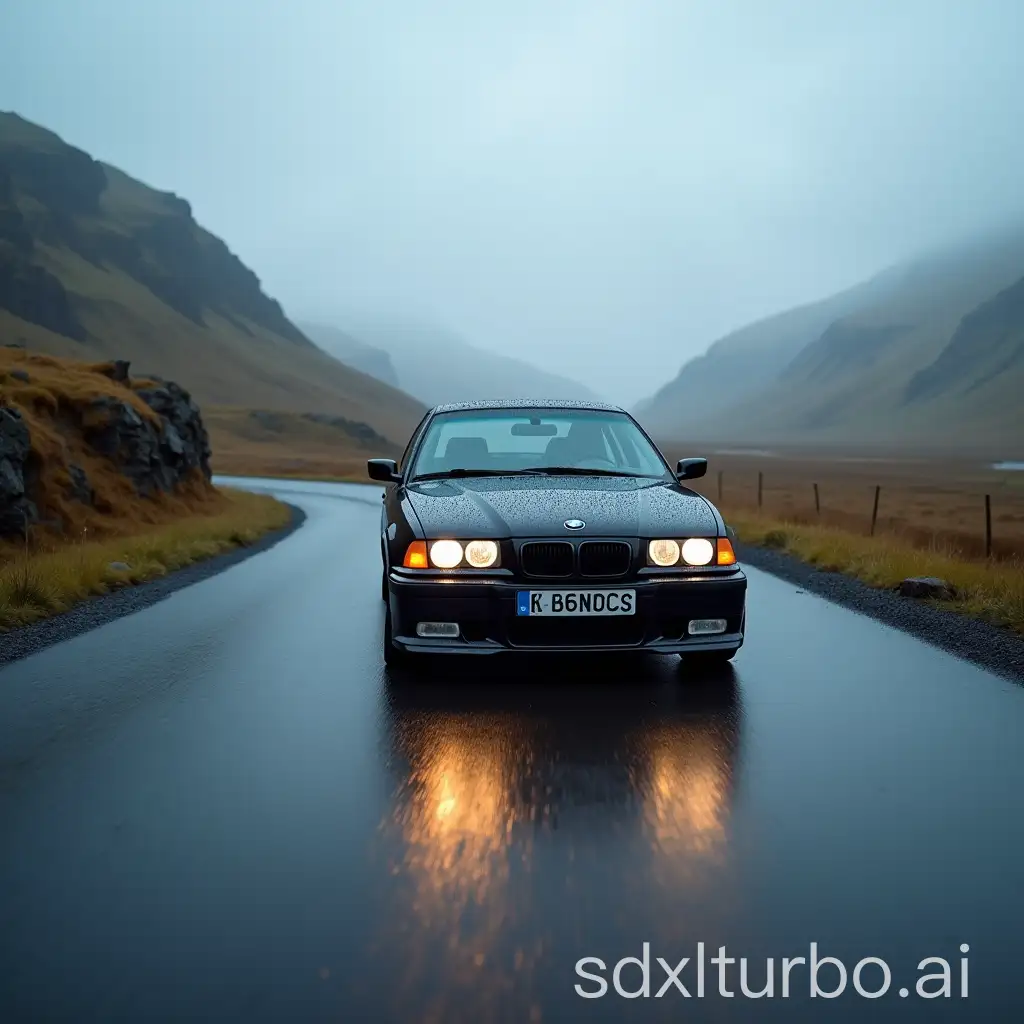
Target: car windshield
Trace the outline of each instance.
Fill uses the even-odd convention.
[[[631,418],[620,412],[568,409],[525,408],[521,409],[488,409],[442,413],[433,418],[418,448],[410,475],[412,479],[453,475],[484,475],[509,473],[538,474],[608,475],[668,479],[672,477],[664,460]]]

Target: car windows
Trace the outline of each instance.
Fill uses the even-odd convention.
[[[482,438],[486,444],[488,452],[498,455],[539,455],[545,451],[549,442],[556,436],[566,436],[571,424],[565,420],[558,422],[545,419],[544,423],[552,426],[557,430],[553,436],[517,436],[512,433],[512,426],[522,419],[478,417],[470,420],[453,420],[442,424],[436,432],[432,430],[424,447],[424,453],[434,458],[445,458],[450,441],[466,438]]]
[[[438,473],[459,469],[497,472],[556,466],[619,472],[642,476],[666,477],[668,473],[665,463],[631,418],[623,413],[584,410],[542,409],[478,410],[437,414],[431,421],[419,447],[413,474]]]
[[[659,473],[662,468],[661,461],[643,436],[635,429],[622,429],[622,425],[613,422],[608,428],[621,453],[622,465],[634,469],[640,474]]]
[[[421,419],[419,423],[413,432],[399,462],[399,469],[404,471],[412,450],[419,435],[430,413],[426,413]]]

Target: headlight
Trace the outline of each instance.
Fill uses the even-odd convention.
[[[649,542],[648,549],[648,555],[651,562],[656,565],[664,567],[676,564],[680,556],[680,547],[677,541],[670,539],[657,539]]]
[[[647,550],[648,564],[661,567],[669,567],[679,565],[698,567],[713,565],[734,565],[737,559],[727,538],[696,538],[684,539],[657,539],[649,541]]]
[[[681,551],[683,560],[690,565],[701,566],[710,564],[715,556],[715,546],[713,542],[704,538],[689,538],[682,544]]]
[[[430,562],[437,568],[448,569],[454,568],[460,564],[463,558],[463,547],[458,541],[450,540],[439,540],[431,543],[429,547]]]
[[[465,559],[473,568],[487,568],[494,565],[498,558],[498,545],[492,540],[475,540],[467,543],[465,549]]]
[[[488,569],[499,564],[500,553],[499,544],[492,540],[479,540],[461,541],[450,539],[440,539],[427,542],[414,540],[408,547],[403,563],[406,568],[425,568],[432,567],[444,570],[460,568]]]

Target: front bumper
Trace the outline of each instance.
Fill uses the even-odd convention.
[[[416,580],[392,571],[389,577],[392,636],[396,647],[410,652],[479,655],[518,652],[564,652],[645,650],[664,654],[737,649],[743,642],[746,577],[740,569],[726,576],[637,579],[596,588],[619,587],[636,591],[636,613],[632,616],[517,617],[515,592],[525,589],[583,589],[595,585],[575,582],[546,586],[502,579]],[[458,622],[460,637],[440,639],[417,637],[416,624],[422,621]],[[690,619],[723,617],[728,625],[724,634],[692,637],[686,632]]]

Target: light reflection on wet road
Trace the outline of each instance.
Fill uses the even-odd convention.
[[[581,709],[581,687],[591,691],[594,679],[584,666],[555,667],[558,682],[530,681],[502,671],[485,691],[471,678],[415,686],[389,686],[391,771],[396,785],[391,814],[383,826],[379,848],[397,879],[388,923],[405,917],[399,979],[411,1004],[434,977],[447,980],[436,1005],[437,1019],[448,1019],[450,986],[476,988],[489,999],[480,1010],[494,1013],[544,968],[546,952],[568,941],[581,950],[588,945],[588,904],[620,891],[627,901],[615,916],[641,914],[653,922],[662,914],[692,916],[703,900],[698,894],[723,870],[734,764],[741,717],[735,684],[728,680],[681,697],[672,679],[660,685],[641,675],[626,686],[603,683]],[[603,668],[602,676],[635,677],[638,669],[627,660]],[[668,920],[657,932],[667,940],[673,929]]]
[[[878,624],[751,572],[748,642],[731,673],[702,682],[684,677],[669,658],[442,662],[427,679],[391,678],[380,661],[376,494],[368,488],[297,484],[269,485],[310,514],[304,529],[274,548],[151,608],[0,670],[0,1020],[435,1021],[692,1020],[1006,1020],[1019,1007],[1024,899],[1024,691]],[[673,964],[702,941],[751,958],[751,986],[763,986],[764,957],[805,956],[810,940],[851,966],[862,956],[885,956],[893,971],[893,991],[881,1000],[808,1000],[806,973],[789,1000],[724,999],[710,973],[705,999],[580,1000],[573,991],[577,958],[638,956],[644,941]],[[897,997],[926,955],[957,959],[961,941],[971,943],[971,996],[966,1002]]]

